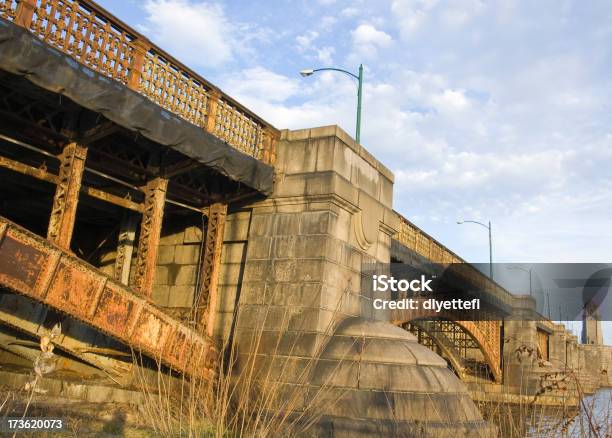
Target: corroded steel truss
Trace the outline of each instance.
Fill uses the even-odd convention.
[[[85,160],[87,152],[87,148],[81,146],[74,142],[66,145],[60,159],[60,165],[57,185],[50,217],[47,239],[64,249],[69,249],[72,236],[80,188],[85,165]]]
[[[155,270],[163,216],[165,199],[168,181],[163,178],[156,178],[148,183],[146,187],[144,207],[140,230],[140,234],[136,264],[134,284],[135,289],[142,295],[150,298],[152,290],[153,280]]]
[[[453,263],[453,272],[461,280],[480,290],[491,294],[498,302],[510,305],[512,298],[511,294],[447,248],[425,233],[405,218],[398,214],[400,225],[396,240],[404,246],[429,262],[447,266]],[[462,319],[461,314],[455,314],[451,312],[441,313],[425,310],[421,306],[420,310],[407,312],[400,311],[393,317],[396,323],[401,324],[419,319],[430,320],[441,317],[455,324],[467,333],[477,345],[482,352],[495,380],[500,383],[502,377],[501,368],[502,344],[501,336],[503,323],[501,317],[496,320],[495,315],[481,313],[479,320],[467,321]]]
[[[5,219],[1,220],[4,237],[0,249],[0,288],[25,295],[39,301],[36,312],[20,318],[6,306],[0,325],[15,327],[27,336],[40,336],[40,327],[27,322],[46,309],[56,309],[154,357],[159,357],[170,366],[188,372],[195,363],[206,363],[201,372],[206,373],[212,369],[217,352],[206,333],[212,333],[223,232],[228,202],[254,195],[253,189],[224,177],[206,166],[175,151],[149,141],[70,101],[38,87],[23,78],[0,71],[0,168],[0,175],[7,183],[0,197],[3,213],[38,234],[29,233]],[[208,216],[208,227],[202,243],[204,248],[198,294],[198,335],[150,304],[162,222],[168,219],[185,217],[195,214]],[[102,274],[75,256],[88,261],[96,245],[113,241],[117,240],[113,279]],[[116,376],[117,366],[94,353],[83,354],[84,347],[70,342],[80,337],[68,335],[57,345],[74,357]],[[82,238],[99,223],[106,227],[103,236],[93,232],[89,249]],[[0,294],[4,296],[0,304],[20,299],[12,294]],[[31,190],[37,192],[35,196],[23,196]],[[17,259],[24,263],[11,263]]]
[[[437,319],[429,320],[413,320],[409,322],[402,323],[401,326],[415,335],[420,343],[437,352],[447,357],[451,362],[458,375],[463,378],[466,374],[466,366],[467,350],[476,349],[481,352],[493,379],[497,382],[501,382],[500,352],[496,350],[494,342],[487,342],[487,336],[500,336],[499,328],[500,323],[496,321],[479,321],[475,323],[471,321],[462,321]],[[492,331],[496,333],[487,333]]]
[[[449,328],[451,324],[456,326],[462,331],[468,334],[472,338],[468,341],[463,338],[455,336],[453,340],[453,346],[458,349],[476,346],[481,351],[488,366],[496,382],[501,382],[502,377],[501,368],[501,357],[502,353],[501,342],[501,338],[502,322],[493,320],[473,321],[469,321],[461,320],[459,315],[448,312],[437,312],[420,310],[394,315],[395,323],[400,326],[420,320],[428,321],[434,321],[441,318],[449,322],[446,326],[441,326],[441,331],[447,331],[453,333]]]
[[[76,318],[116,339],[165,363],[175,369],[192,375],[209,376],[214,368],[218,353],[210,338],[197,333],[168,316],[156,307],[136,295],[133,291],[42,238],[0,217],[0,279],[0,287],[31,298],[66,314]]]
[[[204,253],[201,259],[201,277],[198,287],[195,306],[199,330],[206,333],[211,337],[213,333],[214,317],[217,299],[217,288],[221,263],[221,255],[227,211],[227,204],[217,204],[210,206],[207,217],[207,224],[205,240],[203,249]]]

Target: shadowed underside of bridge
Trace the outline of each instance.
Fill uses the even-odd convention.
[[[207,377],[216,364],[217,350],[211,339],[224,224],[229,205],[255,199],[272,191],[274,149],[278,131],[97,5],[88,1],[26,1],[0,1],[0,178],[3,182],[0,197],[0,344],[5,351],[33,362],[40,351],[36,339],[47,335],[54,324],[61,321],[61,336],[53,342],[61,349],[66,368],[95,375],[101,371],[118,381],[132,371],[132,348],[179,371]],[[184,220],[201,224],[202,238],[192,322],[178,320],[151,303],[162,229]],[[105,265],[109,250],[114,253],[112,266]]]

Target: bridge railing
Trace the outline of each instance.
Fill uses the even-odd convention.
[[[279,131],[170,55],[150,42],[142,35],[90,0],[0,0],[0,16],[26,28],[47,43],[72,57],[93,70],[112,78],[147,97],[165,109],[198,126],[226,142],[235,148],[267,164],[275,164],[275,143],[279,136]]]
[[[512,295],[505,289],[453,252],[398,213],[396,213],[400,219],[400,227],[396,239],[402,244],[433,263],[444,264],[460,264],[460,269],[459,274],[463,276],[471,284],[482,290],[486,290],[493,294],[505,304],[511,307],[512,303]]]

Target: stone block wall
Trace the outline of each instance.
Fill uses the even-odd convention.
[[[202,226],[201,219],[196,213],[185,217],[164,217],[153,286],[152,301],[172,315],[184,320],[189,317],[195,296],[202,239]],[[250,210],[229,211],[226,221],[221,259],[221,267],[218,288],[217,311],[214,336],[219,341],[227,339],[234,317],[234,310],[239,294],[244,267],[251,214]],[[113,276],[116,256],[116,240],[111,239],[104,247],[100,248],[96,260],[92,261],[99,269],[108,275]],[[131,279],[133,279],[137,248],[135,248],[132,260]]]
[[[197,217],[184,221],[173,221],[164,227],[160,241],[152,298],[154,303],[162,307],[179,308],[188,308],[192,306],[194,300],[202,236],[202,226]]]
[[[202,243],[202,224],[197,222],[201,219],[196,217],[188,220],[168,220],[168,224],[164,227],[161,237],[153,290],[153,301],[160,306],[167,308],[176,315],[186,317],[194,303]],[[246,244],[250,219],[250,211],[236,211],[228,214],[224,231],[224,240],[221,257],[221,269],[219,278],[215,328],[215,336],[218,340],[227,339],[233,319],[234,307],[239,293],[246,252]]]

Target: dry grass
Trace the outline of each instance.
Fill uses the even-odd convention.
[[[479,407],[485,418],[499,427],[501,436],[508,438],[524,438],[528,437],[547,438],[612,438],[612,391],[601,391],[593,395],[585,395],[577,375],[572,371],[560,373],[543,374],[535,396],[522,398],[525,402],[514,403],[494,402],[480,402]],[[552,406],[539,403],[540,399],[550,395],[553,391],[577,396],[578,406],[567,401],[557,406]]]
[[[145,401],[143,407],[147,422],[158,435],[165,437],[183,436],[194,437],[246,437],[293,436],[306,433],[319,419],[323,412],[337,401],[338,396],[327,397],[332,379],[342,360],[320,387],[309,386],[312,374],[338,322],[344,298],[350,289],[350,285],[341,295],[329,322],[316,345],[314,353],[300,364],[296,364],[294,353],[305,335],[300,327],[289,330],[291,315],[286,309],[281,320],[270,321],[271,305],[262,306],[262,314],[247,340],[242,334],[241,344],[243,351],[239,351],[235,336],[224,347],[218,374],[212,381],[175,375],[159,366],[156,382],[152,385],[143,374],[139,374],[139,385]],[[264,342],[266,346],[273,345],[272,351],[261,352]],[[273,325],[275,332],[268,331],[268,325]],[[275,289],[269,302],[274,302]],[[306,406],[303,402],[306,397],[310,400]]]

